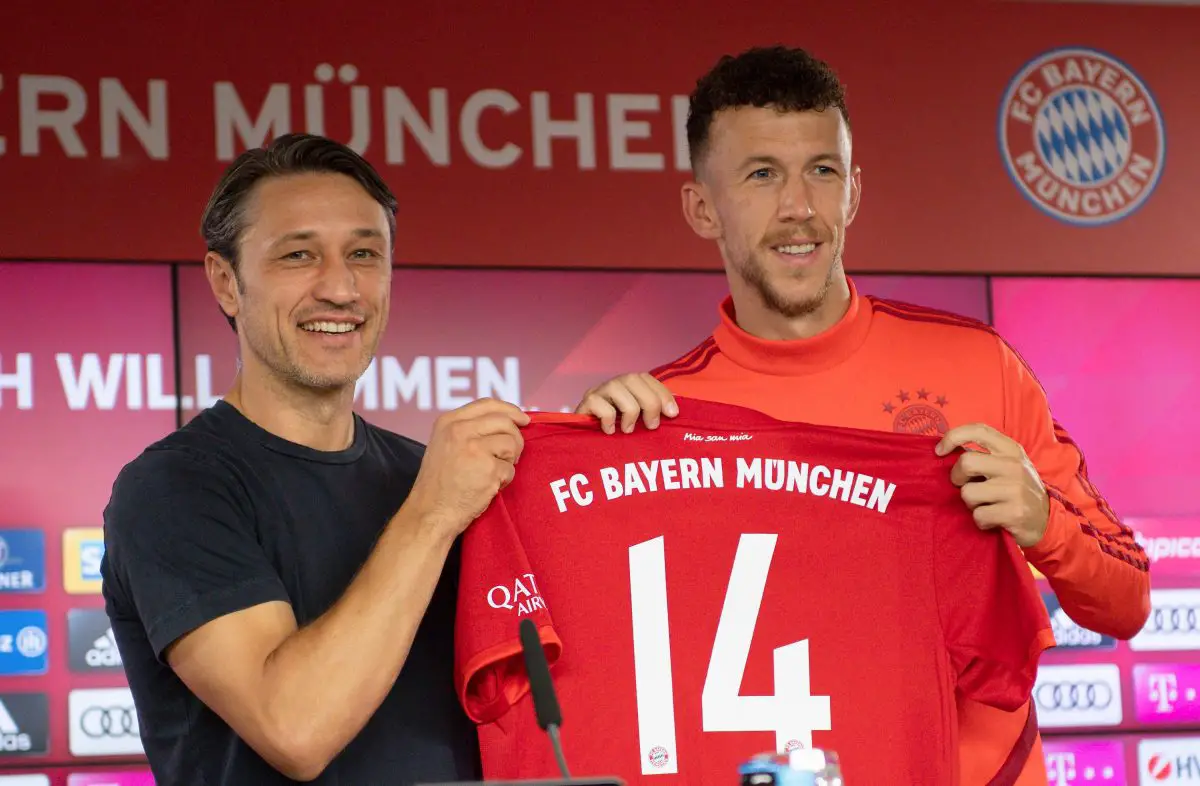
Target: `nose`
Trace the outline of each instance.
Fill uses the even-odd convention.
[[[801,222],[807,220],[815,215],[812,205],[810,185],[803,178],[799,178],[785,184],[781,190],[778,212],[779,220]]]
[[[341,306],[349,305],[359,298],[358,282],[355,272],[341,253],[328,253],[323,256],[318,273],[318,279],[312,293],[316,299]]]

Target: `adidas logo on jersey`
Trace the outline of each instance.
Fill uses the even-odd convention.
[[[29,735],[21,730],[6,706],[0,700],[0,752],[9,753],[24,753],[32,750],[32,741]]]
[[[94,641],[92,645],[85,654],[85,660],[88,666],[95,668],[114,667],[123,666],[122,659],[111,627],[106,630],[104,635]]]

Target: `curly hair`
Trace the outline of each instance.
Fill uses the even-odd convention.
[[[829,65],[802,49],[778,45],[769,47],[754,47],[735,56],[723,55],[713,68],[699,79],[690,97],[687,131],[690,158],[694,169],[706,151],[713,119],[720,110],[741,107],[773,107],[781,111],[820,111],[833,107],[840,111],[848,126],[850,121],[845,99],[845,89]]]

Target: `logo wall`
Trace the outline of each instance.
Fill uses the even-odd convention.
[[[113,689],[71,690],[68,699],[69,723],[69,746],[71,754],[75,756],[138,755],[143,753],[137,714],[130,690],[126,688]]]
[[[1016,186],[1040,211],[1069,224],[1086,227],[1104,225],[1127,217],[1148,201],[1162,176],[1165,153],[1164,123],[1158,105],[1146,85],[1131,68],[1110,54],[1087,48],[1061,48],[1044,53],[1025,64],[1009,84],[1000,106],[999,137],[1002,158]]]

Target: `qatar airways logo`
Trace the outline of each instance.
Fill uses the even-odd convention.
[[[497,585],[488,590],[487,597],[488,604],[494,609],[516,611],[518,617],[529,615],[538,610],[545,610],[546,606],[536,583],[535,575],[531,573],[526,573],[513,579],[510,583]]]

